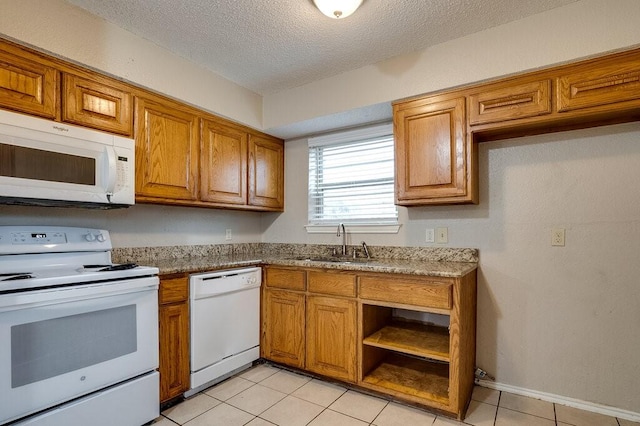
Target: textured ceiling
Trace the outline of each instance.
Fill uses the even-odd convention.
[[[427,47],[570,3],[577,0],[366,0],[355,14],[343,20],[328,19],[318,11],[310,0],[66,0],[116,25],[155,43],[232,81],[261,94],[267,94],[294,87],[403,54],[423,49]]]

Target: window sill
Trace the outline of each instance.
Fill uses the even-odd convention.
[[[397,234],[401,225],[399,224],[344,224],[346,232],[353,234]],[[306,225],[305,227],[308,234],[336,234],[338,225]]]

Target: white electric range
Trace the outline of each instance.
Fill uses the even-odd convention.
[[[111,261],[112,245],[108,231],[86,228],[32,226],[0,226],[0,395],[0,424],[61,426],[86,425],[143,425],[159,416],[158,343],[158,318],[157,313],[158,269],[131,264],[113,265]]]

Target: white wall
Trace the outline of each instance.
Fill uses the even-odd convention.
[[[183,245],[195,245],[260,242],[262,232],[260,213],[228,210],[138,204],[126,209],[112,210],[93,210],[70,208],[58,208],[15,206],[0,206],[0,225],[45,225],[90,227],[109,230],[114,247],[137,247]],[[232,241],[225,240],[226,229],[232,229]]]
[[[449,227],[450,247],[478,247],[480,252],[478,300],[478,364],[495,376],[499,383],[640,412],[640,326],[640,260],[640,122],[620,125],[479,144],[480,205],[399,208],[401,227],[398,235],[356,235],[353,240],[383,245],[436,246],[424,242],[425,228]],[[286,143],[285,214],[265,218],[264,242],[340,243],[335,235],[307,234],[303,228],[307,219],[306,199],[307,151],[306,139]],[[566,247],[551,247],[551,228],[566,228]]]

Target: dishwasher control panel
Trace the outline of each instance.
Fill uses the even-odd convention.
[[[244,268],[224,270],[193,274],[190,277],[191,300],[196,300],[203,297],[211,297],[261,286],[261,268],[255,267]]]

